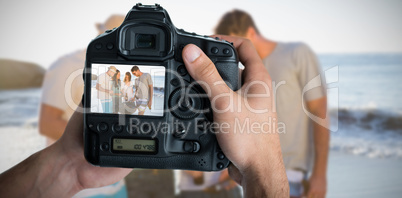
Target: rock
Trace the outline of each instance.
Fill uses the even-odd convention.
[[[32,88],[41,87],[44,77],[46,70],[38,65],[33,63],[24,62],[20,61],[4,59],[0,59],[0,89],[17,89]]]

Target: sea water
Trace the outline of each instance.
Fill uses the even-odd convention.
[[[328,87],[336,88],[335,94],[333,89],[329,89],[328,102],[331,123],[337,124],[334,131],[331,132],[331,149],[374,158],[381,157],[393,157],[402,158],[402,54],[347,54],[343,55],[319,55],[322,68],[325,72],[327,80],[331,79],[332,86]]]

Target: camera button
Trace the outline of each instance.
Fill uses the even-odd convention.
[[[117,133],[121,133],[123,131],[124,127],[122,125],[118,125],[118,123],[115,123],[112,128],[113,132]]]
[[[223,169],[224,168],[224,164],[223,163],[219,163],[215,166],[219,169]]]
[[[104,151],[108,151],[109,149],[109,144],[105,142],[105,144],[104,142],[101,146],[101,150]]]
[[[197,142],[192,142],[194,143],[193,146],[193,152],[196,153],[200,150],[200,144]]]
[[[176,86],[180,85],[180,80],[176,78],[175,78],[170,81],[171,85]]]
[[[102,48],[102,44],[100,43],[96,43],[95,46],[95,48],[99,50],[100,49]]]
[[[182,76],[185,76],[187,73],[186,69],[184,65],[182,65],[177,68],[177,72]]]
[[[108,50],[112,50],[114,47],[113,43],[108,43],[106,47],[107,47]]]
[[[106,123],[102,122],[97,125],[97,130],[100,132],[107,132],[108,130],[108,125]]]
[[[197,95],[199,96],[199,92],[192,88],[186,87],[188,88],[179,88],[173,91],[170,97],[168,104],[169,108],[173,108],[170,112],[172,115],[180,119],[188,120],[194,118],[198,116],[203,107],[203,102],[201,98],[202,97],[196,97]]]
[[[230,50],[226,48],[223,50],[223,54],[227,54],[226,55],[230,53]]]
[[[183,147],[184,151],[189,153],[193,151],[193,142],[189,141],[185,141],[187,142],[184,142]]]
[[[185,143],[184,141],[183,147],[184,151],[190,153],[195,153],[199,151],[200,149],[200,144],[198,142],[192,141],[186,141]]]
[[[217,155],[218,159],[221,160],[225,159],[225,155],[221,152],[220,151]]]
[[[219,50],[217,47],[213,47],[212,49],[211,47],[211,53],[216,54],[220,51]]]

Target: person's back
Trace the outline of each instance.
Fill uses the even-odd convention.
[[[51,65],[45,75],[42,91],[42,98],[39,122],[39,130],[41,134],[46,136],[48,140],[48,145],[52,144],[61,137],[71,116],[77,108],[81,101],[84,88],[84,83],[82,78],[82,74],[85,63],[86,50],[80,50],[59,58],[56,62]],[[127,193],[124,180],[122,180],[112,185],[107,186],[100,188],[82,190],[73,197],[108,197],[111,195],[118,197],[127,197]],[[98,28],[100,33],[108,29],[119,26],[124,19],[125,16],[113,15],[101,26],[104,28]]]
[[[310,182],[310,190],[304,189],[309,196],[314,195],[325,196],[326,188],[326,173],[328,153],[329,137],[328,129],[318,123],[311,122],[309,112],[321,118],[326,116],[326,97],[325,80],[316,57],[310,48],[306,45],[302,43],[283,43],[270,40],[263,37],[254,23],[250,15],[243,11],[235,10],[225,14],[215,29],[216,34],[234,35],[244,37],[250,40],[257,51],[270,75],[273,82],[274,102],[273,111],[277,112],[278,120],[278,124],[276,132],[280,133],[281,148],[290,186],[290,194],[294,197],[301,197],[303,192],[302,180],[306,179],[308,174],[311,173]],[[311,85],[310,81],[315,80],[318,75],[318,83]],[[308,89],[308,84],[314,89]]]
[[[65,126],[80,102],[83,94],[84,84],[82,77],[83,64],[85,61],[86,50],[79,50],[60,58],[48,68],[46,72],[43,85],[42,84],[41,112],[39,120],[39,130],[41,134],[46,136],[48,140],[48,145],[52,144],[55,141],[61,136],[65,128]],[[64,89],[67,85],[70,89],[68,90]]]

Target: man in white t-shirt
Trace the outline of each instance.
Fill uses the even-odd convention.
[[[117,71],[115,66],[110,66],[107,72],[103,73],[98,76],[98,80],[96,86],[97,91],[98,89],[98,98],[100,101],[102,105],[103,113],[112,113],[113,109],[112,106],[112,94],[114,93],[112,89],[111,90],[112,81],[111,83],[113,75],[117,72],[115,71]]]
[[[303,193],[310,197],[325,197],[326,191],[326,178],[329,144],[329,138],[328,121],[326,118],[327,107],[326,86],[325,79],[316,56],[312,50],[304,43],[287,43],[277,42],[267,39],[260,34],[250,15],[242,10],[235,10],[225,14],[218,24],[215,30],[216,34],[234,35],[246,38],[251,41],[269,73],[273,82],[273,89],[275,98],[273,111],[277,111],[278,121],[278,133],[280,133],[280,140],[283,159],[287,172],[291,197],[302,197]],[[308,183],[309,188],[304,188],[303,185]],[[302,181],[308,177],[308,182]]]
[[[47,138],[48,145],[52,144],[61,137],[64,132],[68,121],[80,103],[84,89],[84,84],[82,74],[85,63],[86,50],[81,50],[62,57],[50,66],[45,75],[45,78],[42,87],[42,95],[39,120],[39,132]],[[83,190],[74,196],[77,197],[108,197],[112,196],[119,197],[127,197],[127,193],[124,181],[123,179],[115,184],[100,188]],[[104,24],[96,24],[99,34],[103,33],[104,31],[118,26],[123,22],[125,17],[120,15],[113,15],[108,18]]]
[[[153,97],[153,83],[151,75],[149,73],[145,73],[141,72],[138,66],[133,66],[131,70],[132,74],[138,78],[136,79],[135,80],[135,85],[134,83],[135,88],[135,92],[134,96],[136,96],[131,100],[134,101],[135,99],[136,104],[135,108],[138,109],[138,115],[144,115],[147,106],[150,110],[151,109]]]

